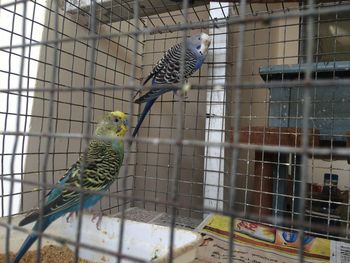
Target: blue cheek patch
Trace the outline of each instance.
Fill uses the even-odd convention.
[[[201,47],[201,45],[200,45],[195,48],[199,50]]]

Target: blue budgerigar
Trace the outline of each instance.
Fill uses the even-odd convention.
[[[180,68],[181,64],[181,57],[184,44],[181,42],[170,48],[158,62],[143,83],[144,86],[148,81],[152,79],[152,88],[146,93],[134,101],[137,103],[142,103],[146,102],[146,104],[135,128],[133,132],[134,138],[137,134],[139,129],[147,114],[158,97],[167,92],[175,89],[171,87],[171,84],[179,83],[181,78],[181,72]],[[185,62],[183,71],[185,80],[189,77],[202,66],[206,57],[211,40],[209,36],[203,32],[186,39],[186,43]]]
[[[81,176],[83,157],[82,157],[68,169],[63,177],[58,181],[57,185],[50,190],[46,196],[41,223],[41,230],[43,231],[54,221],[67,213],[72,213],[80,210],[80,192],[73,189],[81,187],[90,191],[102,192],[107,190],[117,177],[124,158],[124,150],[123,141],[117,138],[123,137],[126,134],[128,127],[127,119],[125,113],[118,111],[107,113],[102,120],[97,126],[95,132],[96,138],[90,141],[87,152],[84,165],[84,173],[82,177]],[[18,263],[38,237],[36,234],[32,233],[26,239],[19,250],[13,262]],[[38,221],[40,215],[39,209],[35,209],[24,218],[19,224],[21,226],[34,222],[33,230],[38,231],[40,227]],[[103,197],[101,194],[87,193],[84,194],[83,207],[85,209],[89,208],[96,204]],[[99,135],[112,138],[112,140],[98,140]],[[67,185],[69,188],[62,188]]]

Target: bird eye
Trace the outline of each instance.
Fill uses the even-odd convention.
[[[117,124],[119,123],[119,119],[118,118],[114,118],[113,121],[116,125]]]
[[[201,37],[199,37],[198,40],[201,40]]]
[[[197,45],[199,46],[195,47],[199,50],[201,47],[201,45]]]

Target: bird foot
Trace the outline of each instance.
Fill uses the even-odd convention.
[[[100,230],[101,229],[101,225],[103,216],[103,212],[100,210],[98,211],[92,211],[93,216],[91,220],[94,224],[95,219],[97,218],[96,226],[97,230]]]
[[[187,100],[188,98],[188,97],[187,93],[183,93],[180,91],[181,92],[176,92],[174,93],[176,98],[178,99],[176,100],[182,100],[180,99]]]
[[[67,223],[69,223],[73,217],[75,213],[75,215],[76,217],[78,213],[76,211],[74,212],[70,212],[67,217],[66,220]]]

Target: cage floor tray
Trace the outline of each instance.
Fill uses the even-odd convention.
[[[125,220],[125,224],[122,254],[142,259],[146,261],[159,262],[167,262],[168,248],[170,240],[170,228],[153,224]],[[119,237],[121,222],[120,218],[103,217],[100,230],[97,230],[95,223],[91,222],[91,215],[85,214],[83,217],[81,237],[81,242],[86,245],[100,248],[111,251],[118,251]],[[174,252],[174,262],[191,262],[195,259],[198,246],[201,241],[200,235],[190,231],[179,229],[175,229]],[[76,237],[76,233],[78,222],[77,218],[72,219],[68,224],[64,216],[52,224],[45,233],[58,237],[67,239],[74,242]],[[108,254],[81,247],[79,254],[80,258],[97,262],[116,262],[116,258]],[[15,230],[11,230],[11,243],[10,251],[16,252],[26,237],[25,233]],[[1,252],[4,252],[6,236],[6,228],[1,228],[0,236],[1,242]],[[57,242],[44,238],[42,245],[48,245],[52,244],[57,245]],[[13,218],[13,224],[16,226],[23,216],[19,216]],[[36,243],[31,247],[32,251],[36,249]],[[69,248],[74,250],[74,246],[67,244]],[[125,259],[121,262],[133,262]],[[32,229],[31,225],[26,228]]]

